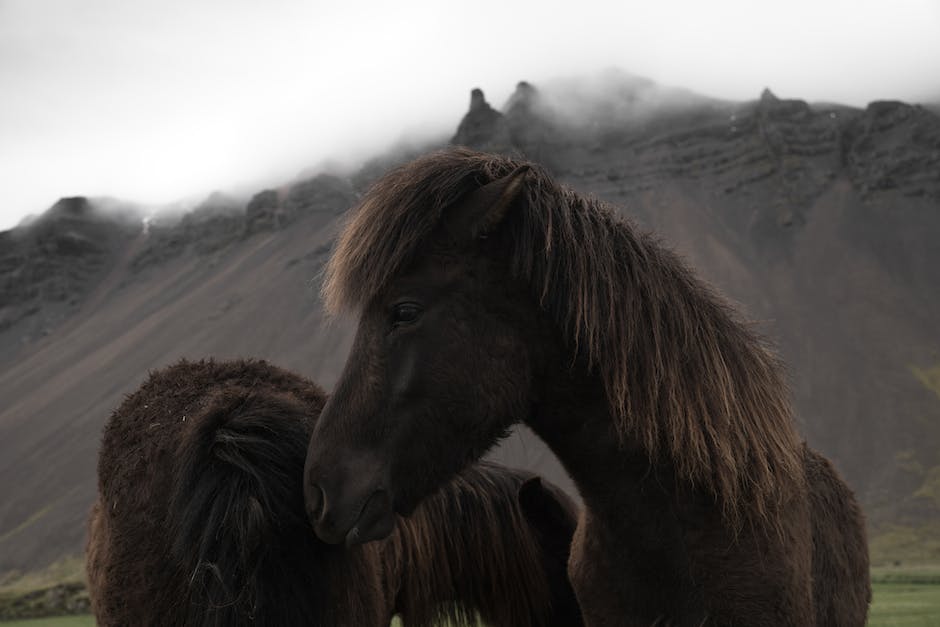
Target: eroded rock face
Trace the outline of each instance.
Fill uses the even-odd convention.
[[[189,254],[200,256],[219,255],[254,234],[284,229],[298,220],[313,216],[328,221],[355,203],[356,193],[348,179],[321,173],[278,190],[267,190],[257,193],[246,206],[239,200],[218,192],[212,194],[195,208],[177,218],[143,219],[143,211],[111,201],[98,201],[80,197],[63,198],[42,215],[12,230],[0,233],[0,333],[16,325],[21,326],[18,341],[8,343],[16,346],[46,336],[85,301],[90,293],[112,272],[123,273],[125,264],[131,275],[120,277],[119,285],[127,285],[140,271],[159,271],[160,265]]]
[[[24,339],[41,336],[76,307],[107,271],[116,258],[140,228],[140,221],[132,211],[106,213],[85,197],[62,198],[40,217],[20,227],[0,234],[0,332],[29,316],[38,317],[28,330],[24,330]]]
[[[583,149],[608,161],[607,175],[637,190],[654,186],[663,177],[681,176],[700,180],[711,189],[732,193],[747,193],[747,188],[770,179],[779,195],[772,204],[781,206],[772,219],[782,226],[797,226],[805,221],[804,211],[842,174],[863,194],[881,190],[897,190],[907,196],[940,197],[940,119],[932,110],[890,101],[872,103],[864,111],[836,105],[813,106],[802,100],[779,98],[766,88],[755,103],[699,103],[693,106],[671,105],[645,123],[631,125],[630,103],[640,100],[637,90],[651,90],[650,85],[626,85],[621,89],[627,104],[619,108],[608,102],[584,109],[588,116],[577,118],[547,106],[534,86],[521,81],[501,112],[491,108],[478,88],[471,93],[471,105],[451,143],[480,149],[519,153],[549,164],[555,171],[585,174],[601,164]],[[639,120],[641,108],[632,117]]]
[[[312,216],[328,219],[347,209],[355,202],[356,196],[351,183],[347,179],[327,174],[320,174],[277,190],[265,190],[255,195],[244,207],[237,201],[217,193],[177,222],[151,228],[148,243],[132,263],[138,270],[173,259],[190,250],[202,255],[218,253],[257,233],[277,231],[286,228],[297,220]]]
[[[895,190],[906,196],[921,196],[940,200],[940,118],[930,110],[894,101],[878,101],[870,104],[862,114],[857,116],[846,130],[844,143],[846,163],[854,184],[864,193]]]
[[[320,174],[297,183],[284,190],[266,190],[255,195],[246,207],[245,226],[246,235],[261,231],[270,231],[284,228],[300,218],[313,214],[328,216],[338,215],[353,205],[356,199],[356,194],[350,180],[329,174]]]
[[[268,189],[255,194],[248,203],[246,207],[245,224],[246,233],[254,233],[279,228],[281,222],[279,213],[280,197],[278,191]]]
[[[156,222],[148,228],[147,239],[131,262],[132,268],[136,271],[174,259],[191,248],[200,254],[209,254],[223,249],[240,239],[243,230],[244,220],[244,210],[240,202],[223,194],[215,192],[194,209],[186,213],[177,221],[170,221],[166,223]]]
[[[312,213],[319,213],[336,215],[348,209],[355,201],[356,195],[350,182],[346,179],[328,174],[321,174],[291,186],[284,204],[291,216],[299,216]]]

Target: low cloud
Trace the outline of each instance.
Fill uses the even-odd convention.
[[[766,85],[782,96],[863,105],[872,98],[928,99],[940,69],[940,11],[933,2],[914,0],[899,12],[886,2],[820,3],[798,0],[761,11],[746,1],[632,3],[478,2],[472,11],[458,12],[430,0],[382,5],[355,3],[332,6],[284,0],[261,4],[250,0],[123,2],[116,0],[56,1],[8,0],[0,4],[0,172],[3,178],[0,229],[14,225],[24,214],[40,212],[58,197],[68,195],[111,195],[153,205],[206,195],[213,189],[247,188],[273,184],[325,163],[349,165],[413,136],[422,140],[449,136],[466,108],[469,89],[479,85],[495,106],[505,103],[520,79],[537,85],[554,108],[586,116],[593,102],[609,98],[616,107],[617,83],[596,78],[599,68],[616,67],[715,98],[754,99]],[[636,84],[630,114],[682,101],[680,90]],[[589,76],[569,90],[555,89],[554,76]]]

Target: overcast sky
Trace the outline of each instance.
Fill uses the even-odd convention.
[[[779,96],[863,106],[873,99],[940,102],[940,0],[781,0],[776,2],[718,0],[629,2],[557,1],[394,2],[265,0],[0,0],[0,229],[11,228],[26,214],[40,212],[65,195],[108,195],[148,203],[162,203],[226,189],[283,181],[330,158],[351,159],[371,153],[407,136],[452,132],[468,105],[470,88],[480,86],[494,106],[501,106],[517,82],[590,74],[613,67],[722,99],[753,99],[767,85]]]

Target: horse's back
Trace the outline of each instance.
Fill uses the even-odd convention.
[[[817,611],[817,625],[837,627],[862,627],[865,623],[871,596],[868,549],[863,515],[854,495],[828,460],[817,452],[806,447],[806,472],[810,491],[813,522],[814,560],[813,564],[814,598]]]
[[[106,426],[99,458],[99,495],[90,520],[87,565],[94,611],[100,625],[178,625],[383,624],[388,618],[373,548],[346,553],[317,543],[305,517],[300,484],[311,419],[318,414],[326,397],[314,384],[261,361],[216,362],[181,362],[155,373],[113,413]]]

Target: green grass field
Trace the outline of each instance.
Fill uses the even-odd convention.
[[[0,623],[5,627],[95,627],[95,622],[90,614],[81,616],[70,616],[21,620]]]
[[[868,627],[935,627],[940,625],[940,565],[931,561],[921,564],[909,564],[894,566],[886,565],[872,567],[873,600],[869,615]]]
[[[940,623],[940,584],[880,583],[874,583],[873,588],[873,599],[868,622],[869,627],[937,627]]]
[[[868,627],[940,627],[940,573],[934,567],[927,570],[914,570],[877,569],[873,570],[873,601],[869,616]],[[92,616],[84,615],[0,622],[1,627],[94,627]],[[393,627],[400,627],[400,623],[394,620]]]
[[[874,583],[873,588],[873,602],[868,623],[868,627],[937,627],[940,623],[940,583]],[[91,616],[73,616],[17,621],[0,623],[4,627],[94,627],[94,622]],[[392,625],[401,625],[397,621]]]

